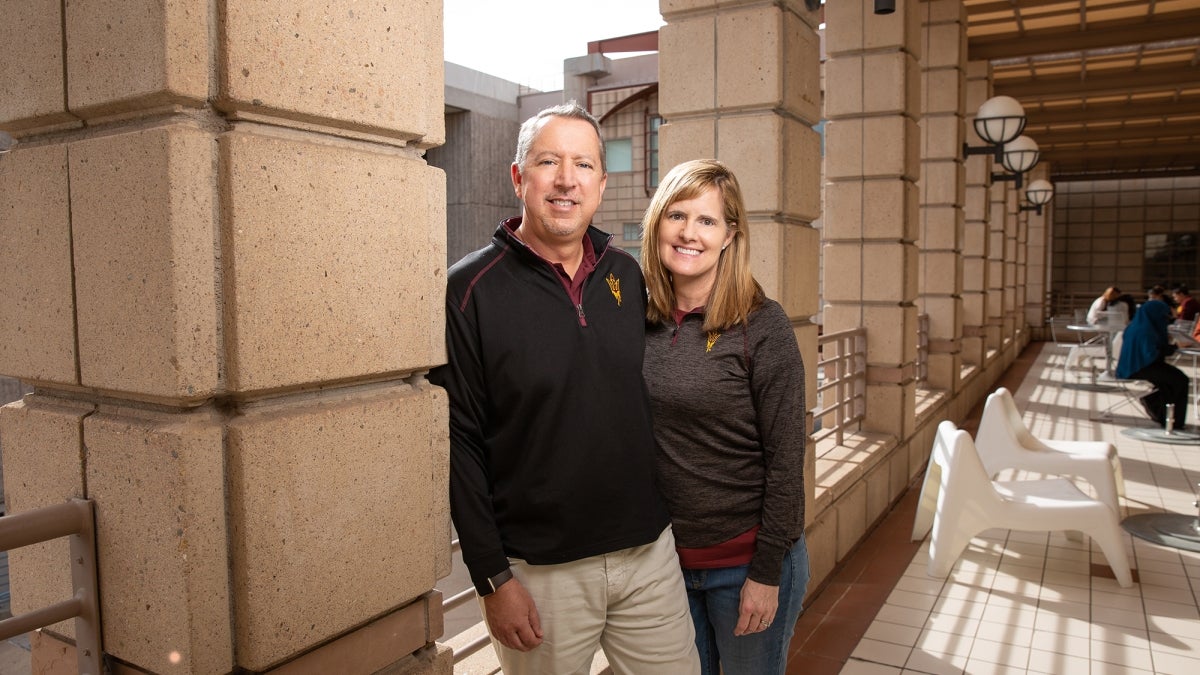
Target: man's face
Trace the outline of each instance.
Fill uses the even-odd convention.
[[[548,119],[534,137],[523,167],[512,164],[511,175],[516,194],[523,202],[523,227],[533,236],[547,240],[580,238],[599,207],[607,178],[600,165],[600,141],[591,124],[583,120],[555,116]]]

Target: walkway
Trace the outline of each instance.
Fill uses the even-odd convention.
[[[918,673],[1020,674],[1200,673],[1200,554],[1159,546],[1126,536],[1138,583],[1131,589],[1119,588],[1099,551],[1054,534],[991,530],[976,539],[946,581],[926,576],[927,544],[908,542],[918,492],[911,489],[813,602],[797,625],[788,672],[796,675]],[[1116,401],[1115,394],[1063,386],[1062,353],[1048,343],[1033,343],[999,384],[1009,387],[1036,435],[1053,438],[1104,439],[1115,443],[1122,458],[1127,490],[1123,516],[1158,510],[1194,515],[1195,486],[1200,479],[1200,447],[1145,443],[1121,435],[1122,427],[1149,425],[1130,408],[1119,410],[1114,422],[1095,422],[1089,417]],[[979,409],[963,427],[974,433]]]

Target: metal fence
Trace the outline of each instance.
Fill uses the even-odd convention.
[[[70,540],[70,560],[74,593],[70,599],[0,621],[0,641],[70,619],[75,618],[76,647],[79,675],[102,675],[101,633],[97,585],[94,504],[91,500],[74,499],[64,503],[0,517],[0,550],[6,551],[67,536]]]
[[[855,431],[865,416],[866,367],[866,328],[859,328],[822,335],[818,337],[819,356],[818,361],[818,406],[813,412],[815,428],[821,431],[822,436],[833,434],[838,444],[842,444],[846,430]]]

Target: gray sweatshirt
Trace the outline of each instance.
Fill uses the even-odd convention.
[[[703,315],[695,311],[674,322],[647,328],[644,374],[651,397],[658,450],[657,463],[659,483],[667,501],[677,545],[688,549],[717,545],[761,524],[748,576],[760,584],[779,585],[783,556],[804,532],[804,488],[803,477],[805,442],[804,368],[790,321],[779,303],[769,299],[749,317],[749,326],[738,325],[719,334],[702,331]]]

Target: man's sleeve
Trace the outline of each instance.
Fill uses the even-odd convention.
[[[487,579],[501,572],[508,567],[491,500],[489,453],[483,441],[486,424],[486,378],[483,372],[480,336],[469,306],[465,308],[449,289],[446,300],[446,343],[448,363],[432,372],[429,380],[447,390],[449,401],[450,435],[450,502],[452,518],[460,540],[463,558],[476,589],[482,593],[491,591]]]

